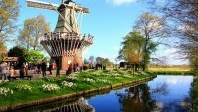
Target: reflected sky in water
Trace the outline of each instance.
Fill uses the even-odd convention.
[[[184,107],[190,104],[185,102],[187,101],[184,100],[188,100],[190,96],[189,95],[190,90],[191,86],[191,84],[193,81],[193,77],[191,76],[166,76],[160,75],[152,81],[151,80],[148,84],[152,93],[151,96],[152,99],[155,100],[156,100],[157,106],[158,106],[160,111],[162,111],[167,112],[165,111],[175,112],[179,111],[181,107],[186,108]],[[159,85],[166,85],[166,92],[165,94],[161,94],[161,92],[152,92],[152,91],[153,90],[159,87],[161,86]],[[185,110],[186,109],[182,110],[185,111]]]
[[[102,95],[97,95],[91,98],[86,98],[88,99],[88,103],[94,107],[96,111],[97,112],[145,112],[149,111],[166,112],[185,112],[189,110],[190,103],[189,102],[190,97],[189,92],[190,92],[191,84],[193,81],[193,77],[191,76],[168,76],[158,75],[157,78],[156,78],[141,86],[137,87],[128,88],[124,88],[119,90],[113,90],[106,94]]]

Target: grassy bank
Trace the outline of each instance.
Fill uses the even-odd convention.
[[[155,71],[153,72],[160,71],[175,71],[182,72],[180,71],[186,72],[191,70],[191,67],[189,66],[149,66],[148,69],[150,71]]]
[[[131,71],[124,71],[120,70],[114,71],[98,71],[91,70],[79,73],[75,73],[67,77],[47,78],[40,79],[36,80],[19,80],[11,82],[1,82],[0,85],[0,98],[1,102],[0,103],[0,107],[1,109],[5,109],[6,107],[10,107],[17,108],[24,105],[31,105],[31,102],[37,102],[37,101],[42,99],[43,102],[58,97],[63,97],[65,98],[75,96],[78,94],[81,95],[91,92],[92,90],[95,91],[102,90],[106,88],[113,88],[120,85],[127,84],[127,82],[135,82],[142,79],[148,78],[154,76],[151,74],[139,74],[133,75]]]
[[[194,75],[193,71],[192,73],[191,71],[191,67],[189,66],[149,66],[148,69],[150,71],[154,73],[154,74],[163,75]]]

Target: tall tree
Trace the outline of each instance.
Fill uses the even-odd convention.
[[[44,34],[45,33],[50,31],[50,27],[49,26],[50,24],[46,22],[45,17],[41,15],[40,15],[35,18],[26,19],[24,22],[24,26],[22,30],[20,30],[20,34],[18,38],[19,38],[19,43],[22,43],[19,45],[22,45],[29,50],[30,49],[37,50],[41,50],[42,48],[42,47],[39,42],[39,40]]]
[[[122,47],[119,52],[119,54],[117,58],[118,59],[123,59],[128,62],[136,64],[141,62],[141,61],[143,57],[143,51],[145,40],[143,36],[138,32],[136,31],[131,31],[133,32],[129,32],[128,35],[127,34],[124,38],[124,41],[121,43]]]
[[[160,3],[155,0],[145,0],[150,4],[152,11],[156,11],[162,15],[163,17],[167,19],[174,24],[172,24],[172,30],[174,33],[174,38],[179,37],[180,41],[178,42],[176,42],[177,47],[179,48],[181,52],[180,51],[182,57],[180,58],[184,58],[189,59],[191,64],[194,69],[194,70],[198,72],[198,54],[197,56],[198,50],[198,32],[197,34],[198,28],[198,1],[196,0],[167,0]]]
[[[9,40],[9,38],[17,29],[16,21],[18,16],[19,16],[19,7],[20,9],[19,3],[15,0],[0,0],[0,42],[5,42]]]
[[[164,39],[164,38],[169,36],[169,29],[167,24],[165,20],[157,16],[155,16],[150,13],[146,12],[146,13],[141,14],[134,27],[134,30],[138,31],[144,36],[145,40],[145,44],[143,50],[144,53],[142,61],[143,63],[143,70],[146,70],[148,65],[150,61],[151,55],[156,49],[157,45],[162,44],[167,44],[163,41]]]

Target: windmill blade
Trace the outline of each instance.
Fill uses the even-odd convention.
[[[75,7],[71,5],[67,4],[64,4],[65,7],[69,9],[73,9],[78,12],[87,13],[89,13],[89,9],[84,7],[78,6],[76,5]]]
[[[84,13],[90,13],[88,8],[83,7],[79,6],[78,7],[83,10],[81,11]]]
[[[58,9],[56,8],[60,7],[56,4],[51,4],[46,2],[42,2],[37,0],[26,0],[28,8],[29,7],[38,8],[52,10],[56,10],[54,8]],[[53,6],[52,7],[52,5],[53,5]]]

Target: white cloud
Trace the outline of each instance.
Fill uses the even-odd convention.
[[[113,3],[113,4],[118,6],[119,5],[128,4],[134,2],[136,2],[136,0],[107,0],[105,1],[109,3]]]

